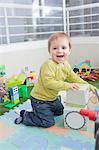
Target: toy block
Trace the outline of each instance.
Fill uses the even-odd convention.
[[[64,112],[64,127],[67,128],[74,129],[75,130],[79,130],[79,129],[83,130],[87,130],[88,121],[87,118],[86,118],[79,113],[81,108],[72,107],[66,106],[65,105]]]
[[[26,78],[24,73],[21,73],[23,74],[19,74],[16,78],[10,78],[7,82],[7,87],[9,87],[9,88],[14,86],[23,84],[24,83]]]
[[[99,108],[99,99],[98,101],[99,97],[99,90],[97,88],[97,94],[92,92],[89,93],[89,99],[87,104],[88,108],[88,109],[93,110],[97,110],[95,109]]]
[[[16,106],[17,105],[13,103],[9,103],[4,106],[7,108],[12,108]]]
[[[61,101],[65,108],[65,106],[68,106],[80,108],[84,108],[86,105],[88,109],[91,110],[96,110],[96,107],[99,106],[99,99],[98,101],[99,95],[99,91],[97,88],[97,94],[92,92],[93,91],[89,91],[89,85],[85,84],[82,85],[81,83],[80,88],[79,90],[70,90],[66,92],[67,91],[62,91],[58,94],[61,95]]]
[[[5,71],[5,65],[0,65],[0,77],[2,77],[6,74]]]
[[[19,99],[19,95],[18,94],[16,94],[12,96],[11,97],[12,102],[14,100]]]
[[[80,87],[79,90],[71,90],[67,91],[66,96],[66,103],[70,105],[68,106],[72,105],[70,106],[84,107],[85,107],[88,102],[89,96],[89,89],[88,91],[89,85],[85,84],[79,84]]]
[[[16,94],[18,94],[18,87],[16,86],[12,87],[10,89],[10,95],[12,96]]]
[[[22,96],[23,98],[28,97],[27,86],[25,85],[23,85],[21,91],[22,89]]]
[[[16,99],[11,102],[14,104],[18,104],[20,102],[19,99]]]
[[[0,102],[0,105],[5,105],[11,102],[10,101],[9,98],[5,103],[4,101]]]
[[[67,91],[68,92],[64,91],[59,92],[59,94],[61,97],[61,101],[64,106],[67,105],[71,106],[72,107],[79,107],[77,108],[82,107],[83,109],[86,105],[89,99],[89,90],[88,89],[89,85],[85,84],[80,84],[79,87],[80,85],[80,89],[78,90],[73,90],[75,91],[71,90]]]
[[[25,85],[21,85],[17,87],[19,88],[18,89],[19,97],[23,97],[24,98],[28,97],[27,86]]]
[[[19,97],[22,97],[22,85],[19,85],[18,88]]]

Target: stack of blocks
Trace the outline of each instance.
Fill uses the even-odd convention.
[[[63,106],[64,104],[64,125],[66,128],[79,129],[87,130],[87,124],[88,122],[87,118],[84,117],[79,114],[81,113],[79,113],[81,108],[85,108],[86,110],[87,106],[87,105],[89,101],[90,94],[89,89],[89,85],[85,84],[80,84],[79,87],[80,85],[80,89],[78,90],[72,90],[66,91],[68,92],[63,91],[59,93],[61,95]]]

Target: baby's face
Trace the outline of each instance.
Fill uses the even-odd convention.
[[[50,50],[50,54],[52,58],[52,60],[59,64],[60,63],[64,63],[64,62],[69,55],[70,54],[69,43],[68,39],[67,39],[64,37],[59,37],[59,38],[52,41],[51,43]]]

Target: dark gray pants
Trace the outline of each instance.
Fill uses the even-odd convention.
[[[54,115],[61,115],[63,114],[63,110],[64,108],[61,102],[61,97],[59,96],[56,98],[57,99],[51,102],[49,101],[44,101],[36,99],[32,97],[30,97],[31,101],[32,109],[33,107],[33,112],[29,112],[25,111],[23,115],[23,124],[27,125],[28,126],[37,126],[44,127],[46,128],[51,126],[55,124]]]

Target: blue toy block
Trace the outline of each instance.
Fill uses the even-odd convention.
[[[16,94],[18,94],[18,87],[16,85],[15,87],[11,87],[10,90],[10,95],[12,96]]]
[[[16,95],[11,96],[11,100],[15,100],[20,98],[19,97],[18,94],[14,94]]]

